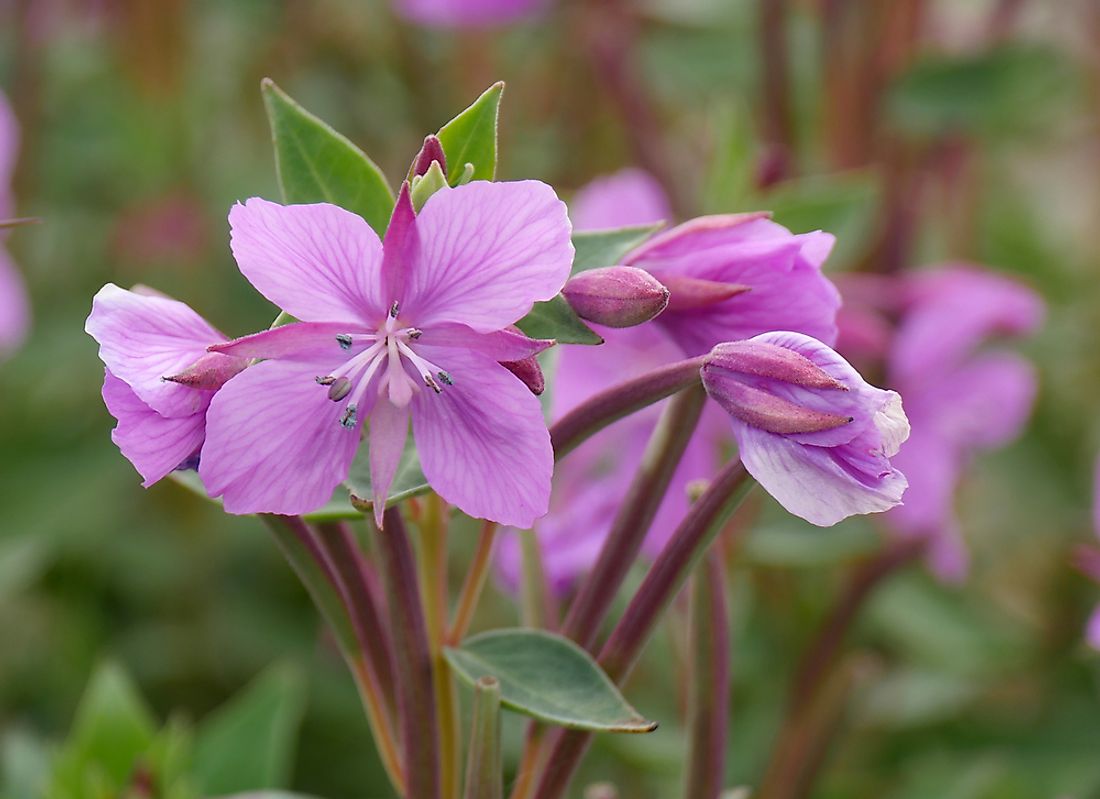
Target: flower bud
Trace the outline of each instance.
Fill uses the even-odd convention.
[[[538,396],[542,394],[545,389],[545,381],[543,373],[536,357],[532,356],[521,360],[502,362],[500,364],[523,382],[534,395]]]
[[[434,134],[426,136],[421,149],[413,160],[408,175],[409,181],[415,176],[423,176],[429,169],[433,162],[438,162],[443,174],[447,175],[447,162],[442,146],[438,138]]]
[[[246,359],[217,352],[208,352],[181,372],[170,376],[164,376],[164,380],[187,386],[199,390],[216,390],[221,388],[226,382],[244,369],[247,365]]]
[[[678,275],[662,275],[662,281],[670,293],[668,311],[686,311],[709,307],[751,290],[751,287],[741,284],[707,280]]]
[[[669,303],[669,290],[648,272],[634,267],[614,266],[585,271],[568,281],[561,292],[575,312],[583,319],[611,327],[631,327],[644,323],[661,313]]]
[[[410,197],[414,211],[418,213],[433,194],[447,186],[447,181],[439,161],[433,161],[425,173],[413,177],[410,184]]]

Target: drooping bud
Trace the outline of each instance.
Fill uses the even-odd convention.
[[[427,170],[423,175],[414,176],[410,183],[410,196],[414,210],[418,213],[431,195],[447,186],[447,181],[441,166],[438,161],[433,161]]]
[[[545,389],[545,378],[536,357],[532,356],[525,359],[514,361],[500,362],[500,364],[523,382],[534,395],[541,395]]]
[[[706,359],[702,370],[704,384],[709,395],[733,416],[748,425],[777,435],[791,435],[824,432],[852,423],[853,417],[809,406],[789,397],[798,395],[792,389],[798,387],[813,392],[847,392],[848,388],[804,356],[790,349],[759,341],[744,341],[719,344]]]
[[[447,161],[441,143],[436,135],[432,134],[425,137],[422,147],[412,162],[408,175],[408,180],[412,180],[413,176],[422,176],[427,173],[433,162],[438,162],[443,174],[447,175]]]
[[[635,326],[650,320],[662,312],[669,303],[669,290],[660,282],[646,271],[635,267],[615,266],[585,271],[569,280],[563,289],[562,294],[576,313],[582,318],[595,323],[618,328]]]
[[[218,390],[230,379],[243,370],[249,364],[246,359],[217,352],[208,352],[181,372],[170,376],[163,376],[164,380],[187,386],[199,390]]]
[[[751,291],[751,287],[741,284],[707,280],[678,275],[662,275],[662,281],[670,293],[668,311],[685,311],[708,307],[724,301],[743,293]]]

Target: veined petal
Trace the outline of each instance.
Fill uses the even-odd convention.
[[[141,400],[163,416],[176,417],[191,415],[204,408],[208,398],[201,392],[163,379],[181,372],[205,354],[209,345],[225,340],[224,336],[184,303],[164,297],[141,295],[108,283],[94,297],[92,310],[84,328],[99,344],[99,357],[114,375],[130,386]]]
[[[476,181],[453,189],[442,189],[430,197],[417,219],[420,244],[419,256],[407,271],[402,316],[421,329],[445,322],[463,323],[479,332],[489,332],[512,325],[530,310],[534,302],[552,299],[561,289],[570,272],[574,251],[570,240],[571,228],[564,205],[549,186],[538,181],[501,182]]]
[[[381,297],[399,301],[404,298],[407,273],[410,264],[415,263],[419,256],[419,239],[416,216],[411,200],[408,182],[404,182],[402,186],[384,237],[381,282],[382,280]]]
[[[387,399],[382,397],[376,404],[370,417],[369,446],[370,470],[373,493],[373,507],[376,524],[381,528],[386,504],[386,500],[402,455],[408,434],[409,412],[408,406],[396,406]]]
[[[441,324],[424,331],[418,342],[426,346],[457,348],[476,352],[498,361],[518,361],[534,356],[554,345],[555,340],[531,339],[517,329],[504,329],[487,333],[479,333],[464,325],[456,324]]]
[[[328,390],[314,381],[319,365],[271,360],[249,367],[215,394],[207,414],[207,438],[202,450],[199,472],[210,495],[222,497],[226,511],[236,514],[267,513],[298,515],[315,510],[327,502],[340,482],[347,476],[360,439],[359,427],[349,429],[339,424],[343,406],[328,399]]]
[[[127,384],[106,370],[102,393],[105,404],[118,423],[111,434],[112,441],[143,477],[143,486],[149,487],[177,468],[198,451],[204,440],[205,418],[202,412],[172,419],[162,416],[143,402]]]
[[[369,319],[381,319],[387,303],[381,296],[382,245],[377,235],[361,217],[332,204],[283,205],[252,197],[243,204],[236,204],[230,211],[231,247],[240,270],[258,291],[274,304],[300,320],[311,322],[336,321],[360,324]]]
[[[526,529],[548,510],[554,456],[539,402],[517,378],[489,358],[472,353],[437,348],[429,356],[448,371],[454,383],[438,394],[421,390],[412,401],[413,429],[423,471],[429,483],[439,495],[471,516]]]
[[[285,325],[211,346],[210,351],[243,358],[277,359],[316,363],[327,363],[331,366],[345,360],[347,356],[336,337],[354,332],[354,329],[343,323],[307,323],[303,322]]]

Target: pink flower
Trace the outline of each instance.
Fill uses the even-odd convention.
[[[522,382],[498,362],[526,359],[547,345],[506,329],[529,311],[533,303],[556,296],[569,274],[573,253],[565,207],[545,183],[526,181],[510,183],[475,182],[433,194],[417,217],[404,190],[382,243],[362,218],[329,204],[284,206],[254,198],[231,210],[232,250],[242,272],[263,295],[300,321],[214,348],[218,351],[267,360],[249,368],[220,391],[211,404],[199,475],[212,495],[222,496],[228,512],[301,514],[325,504],[348,474],[367,418],[372,486],[379,521],[405,443],[410,417],[423,472],[437,493],[472,516],[528,527],[547,510],[553,459],[539,402]]]
[[[508,24],[539,13],[547,4],[547,0],[395,0],[395,8],[402,16],[415,23],[429,26],[448,27],[488,27]]]
[[[870,386],[846,361],[822,343],[800,333],[771,332],[743,341],[716,345],[703,367],[703,381],[709,395],[730,414],[741,460],[748,472],[788,511],[817,525],[829,526],[851,515],[884,511],[899,504],[907,484],[904,475],[890,463],[910,432],[899,394]]]
[[[911,438],[894,461],[911,481],[904,505],[891,512],[887,520],[902,535],[928,537],[930,544],[929,557],[933,570],[945,579],[961,579],[969,567],[954,509],[954,492],[973,455],[982,450],[1000,448],[1015,439],[1025,424],[1034,402],[1037,382],[1033,366],[1022,357],[1006,351],[978,351],[993,336],[1023,335],[1036,329],[1042,320],[1043,304],[1035,293],[1017,282],[975,267],[953,266],[914,275],[906,285],[907,306],[892,341],[889,368],[889,384],[903,395],[913,430]]]
[[[106,366],[103,397],[109,411],[118,421],[111,438],[142,476],[146,488],[177,468],[193,466],[204,440],[206,411],[216,390],[247,365],[243,359],[207,352],[207,346],[227,339],[185,304],[160,295],[124,290],[110,283],[97,292],[85,329],[100,345],[99,354]]]
[[[595,179],[577,192],[570,207],[570,214],[577,229],[591,230],[626,227],[662,222],[673,218],[668,199],[657,180],[645,171],[635,168],[627,168],[613,174]]]
[[[18,348],[25,336],[30,323],[29,303],[24,285],[14,263],[3,246],[4,234],[0,229],[0,358]],[[0,222],[13,216],[14,204],[10,191],[10,186],[19,144],[19,131],[14,115],[4,95],[0,92]]]

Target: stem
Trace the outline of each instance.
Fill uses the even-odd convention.
[[[614,682],[621,683],[640,654],[656,623],[684,583],[693,565],[709,546],[729,516],[754,484],[739,461],[731,461],[719,474],[708,489],[692,507],[652,566],[600,654],[599,663]],[[543,773],[535,793],[536,799],[556,799],[563,795],[591,740],[591,733],[564,731],[556,739],[546,762],[553,765]]]
[[[663,411],[660,420],[649,441],[639,469],[610,528],[596,563],[585,579],[570,608],[562,627],[562,633],[587,649],[592,649],[601,624],[641,548],[676,470],[696,428],[707,394],[701,385],[695,385],[676,396]]]
[[[395,740],[387,718],[385,701],[376,679],[367,664],[364,652],[358,645],[357,634],[348,617],[350,609],[346,591],[333,564],[319,544],[312,530],[298,517],[260,515],[262,519],[274,533],[279,546],[311,596],[322,616],[335,635],[341,651],[356,683],[384,768],[397,793],[404,795],[405,783]]]
[[[427,626],[419,592],[414,558],[404,522],[398,509],[394,507],[384,511],[384,530],[379,531],[381,562],[395,644],[395,661],[401,667],[402,677],[398,684],[399,706],[401,713],[404,763],[408,781],[406,799],[440,799],[439,721],[436,710],[436,695],[433,671],[433,660],[427,634]]]
[[[479,679],[475,685],[474,709],[467,764],[464,799],[501,799],[503,794],[500,713],[501,691],[497,678],[486,676]]]
[[[787,0],[760,0],[760,24],[761,28],[760,45],[763,111],[763,138],[768,150],[766,154],[768,165],[767,174],[760,177],[763,188],[789,177],[794,150],[794,141],[790,103],[787,34],[786,26],[787,12]]]
[[[528,725],[521,757],[516,773],[516,781],[508,799],[529,799],[535,786],[535,780],[539,774],[542,757],[546,752],[542,744],[546,737],[546,728],[537,722],[533,722]]]
[[[715,548],[710,551],[693,578],[694,589],[691,625],[691,645],[694,667],[691,671],[689,717],[690,740],[688,753],[684,794],[685,799],[719,799],[724,783],[730,688],[729,618],[722,560]]]
[[[497,523],[487,520],[483,523],[474,555],[461,590],[454,618],[446,638],[448,644],[455,645],[464,639],[469,629],[482,592],[487,581],[497,530]]]
[[[700,370],[706,356],[700,356],[665,366],[609,388],[597,394],[567,414],[550,428],[550,432],[556,459],[562,458],[590,437],[615,421],[701,381]]]
[[[522,566],[521,589],[521,618],[523,626],[537,629],[554,630],[557,626],[557,609],[547,579],[543,565],[540,546],[533,530],[519,531],[521,547]]]

